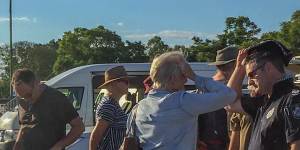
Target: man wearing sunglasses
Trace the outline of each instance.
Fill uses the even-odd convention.
[[[233,74],[228,82],[228,86],[234,89],[239,93],[241,93],[241,88],[245,73],[248,77],[248,87],[251,97],[238,99],[226,108],[228,111],[240,112],[249,114],[254,120],[253,128],[248,149],[251,150],[284,150],[289,149],[293,150],[300,149],[300,89],[293,84],[293,75],[287,74],[285,69],[292,57],[292,54],[284,45],[277,41],[271,40],[267,40],[245,50],[240,50],[239,54],[237,58],[237,63]],[[264,105],[252,105],[251,101],[263,101]]]
[[[28,69],[17,69],[13,75],[12,81],[12,85],[17,95],[17,97],[22,98],[19,102],[18,112],[19,116],[20,129],[15,143],[14,150],[62,150],[67,146],[73,143],[82,133],[84,129],[84,126],[78,114],[72,105],[67,98],[67,97],[58,91],[44,84],[41,84],[32,71]],[[66,133],[66,124],[70,124],[71,128],[67,135]]]

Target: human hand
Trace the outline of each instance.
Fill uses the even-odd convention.
[[[247,50],[246,49],[243,49],[239,50],[239,51],[236,61],[236,67],[240,67],[244,66],[243,63],[244,59],[246,58],[248,54],[247,55]]]
[[[208,144],[206,144],[202,141],[198,140],[197,145],[197,150],[208,150],[207,145]]]
[[[184,61],[180,63],[180,68],[182,72],[185,77],[194,81],[196,77],[196,75],[189,64],[188,63],[187,61]]]

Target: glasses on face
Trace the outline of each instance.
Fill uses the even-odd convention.
[[[255,78],[256,74],[257,76],[257,72],[260,68],[261,70],[265,65],[265,63],[263,63],[263,64],[257,67],[250,72],[249,72],[247,76],[250,78]]]

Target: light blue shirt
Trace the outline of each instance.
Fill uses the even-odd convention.
[[[136,117],[136,135],[143,150],[150,150],[154,149],[165,150],[195,150],[197,141],[197,120],[199,114],[205,113],[217,110],[233,102],[236,97],[236,92],[223,84],[212,80],[211,78],[206,78],[197,76],[195,81],[196,87],[205,91],[205,94],[190,93],[183,91],[171,92],[155,89],[150,91],[147,97],[139,102]],[[128,118],[127,128],[129,128],[129,123],[132,116],[131,114],[129,120]]]

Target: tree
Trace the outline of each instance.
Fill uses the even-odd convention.
[[[135,63],[142,62],[148,62],[149,58],[146,54],[145,51],[146,51],[146,47],[143,45],[141,41],[137,42],[134,42],[126,41],[126,49],[128,49],[129,54],[129,58],[130,58],[129,62],[137,62]]]
[[[193,43],[187,51],[187,60],[190,61],[207,62],[216,60],[215,59],[217,49],[218,50],[224,48],[224,47],[220,41],[216,40],[207,40],[209,39],[204,40],[198,37],[192,37]]]
[[[23,41],[17,42],[13,44],[13,69],[15,70],[21,68],[27,68],[33,70],[38,77],[42,80],[46,80],[50,78],[52,74],[52,68],[55,60],[56,55],[55,42],[56,44],[55,40],[51,41],[47,44],[38,44],[26,41]],[[0,90],[1,90],[0,95],[2,97],[8,97],[9,95],[9,90],[10,80],[9,76],[10,68],[10,59],[9,48],[6,44],[5,46],[1,48],[1,52],[0,53],[2,62],[1,69],[4,71],[1,73]]]
[[[261,30],[258,26],[247,17],[243,16],[240,16],[236,18],[234,17],[227,17],[225,23],[226,23],[226,27],[223,34],[217,36],[221,43],[225,46],[235,46],[246,47],[253,44],[258,42],[258,38],[256,37]]]
[[[48,80],[51,75],[52,71],[52,67],[56,58],[56,49],[50,44],[38,44],[26,41],[21,41],[13,44],[13,67],[14,69],[23,68],[27,68],[33,70],[41,80]],[[5,76],[9,77],[9,69],[10,63],[9,50],[8,46],[5,46],[1,52],[1,58],[3,62],[3,65],[4,73],[1,77]],[[54,42],[56,41],[51,41]]]
[[[98,63],[106,63],[125,62],[129,62],[129,53],[124,44],[121,40],[120,36],[113,32],[107,29],[102,26],[98,26],[98,27],[90,29],[82,28],[75,28],[73,32],[65,32],[62,39],[59,42],[59,46],[57,59],[53,68],[53,72],[56,74],[69,69],[75,67],[83,65]]]
[[[150,57],[150,60],[153,60],[154,57],[163,53],[167,52],[169,50],[169,46],[162,41],[161,37],[157,36],[154,36],[154,37],[150,39],[147,43],[148,56]]]
[[[292,50],[295,55],[300,55],[300,10],[294,12],[290,20],[285,22],[282,22],[280,26],[280,30],[266,33],[263,34],[261,38],[262,40],[271,39],[277,40],[281,42],[291,50]]]

